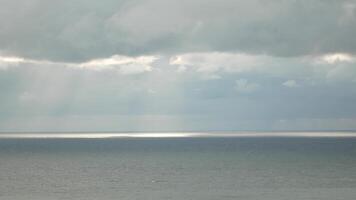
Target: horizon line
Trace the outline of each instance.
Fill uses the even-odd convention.
[[[57,139],[93,139],[116,138],[208,138],[231,137],[325,137],[333,138],[340,137],[338,138],[351,137],[356,137],[356,131],[277,131],[232,131],[228,132],[109,132],[42,132],[0,132],[0,139]]]

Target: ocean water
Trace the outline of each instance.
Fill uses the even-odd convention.
[[[225,199],[264,200],[356,200],[356,137],[329,137],[319,136],[284,137],[280,136],[270,137],[265,136],[243,137],[187,137],[169,137],[104,138],[67,138],[63,137],[55,138],[0,138],[0,200],[111,200],[115,199],[126,200],[168,200],[221,200]]]

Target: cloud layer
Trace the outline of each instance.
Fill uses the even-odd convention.
[[[356,129],[356,108],[354,104],[356,100],[356,4],[354,0],[265,0],[236,1],[226,0],[106,0],[102,1],[70,0],[57,1],[35,0],[0,0],[0,131],[121,131],[234,130],[257,130]]]
[[[351,0],[317,0],[313,1],[273,0],[264,1],[256,0],[246,1],[184,0],[180,1],[172,0],[140,0],[134,1],[122,0],[118,1],[108,0],[101,2],[78,0],[72,1],[66,0],[62,1],[50,2],[43,0],[30,0],[25,2],[17,0],[3,0],[0,12],[0,43],[2,54],[36,59],[57,60],[64,62],[89,60],[114,55],[170,54],[196,51],[201,52],[212,51],[235,52],[242,52],[252,54],[264,54],[283,57],[288,56],[318,55],[338,52],[356,54],[356,43],[353,37],[356,33],[356,3]]]

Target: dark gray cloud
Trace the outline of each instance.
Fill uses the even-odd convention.
[[[181,53],[195,51],[232,51],[281,56],[297,56],[311,54],[322,54],[336,52],[356,54],[356,42],[353,38],[356,33],[356,2],[351,0],[269,0],[265,1],[257,0],[246,1],[216,0],[183,0],[179,1],[171,0],[125,0],[115,1],[111,0],[99,1],[70,0],[57,1],[35,0],[22,1],[16,0],[1,0],[0,17],[0,50],[2,54],[51,60],[72,61],[87,60],[92,58],[107,57],[115,54],[132,55]]]

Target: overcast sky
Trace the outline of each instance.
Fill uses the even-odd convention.
[[[59,1],[39,0],[0,0],[0,131],[180,131],[253,130],[347,130],[356,129],[356,0],[156,0],[63,0]]]

